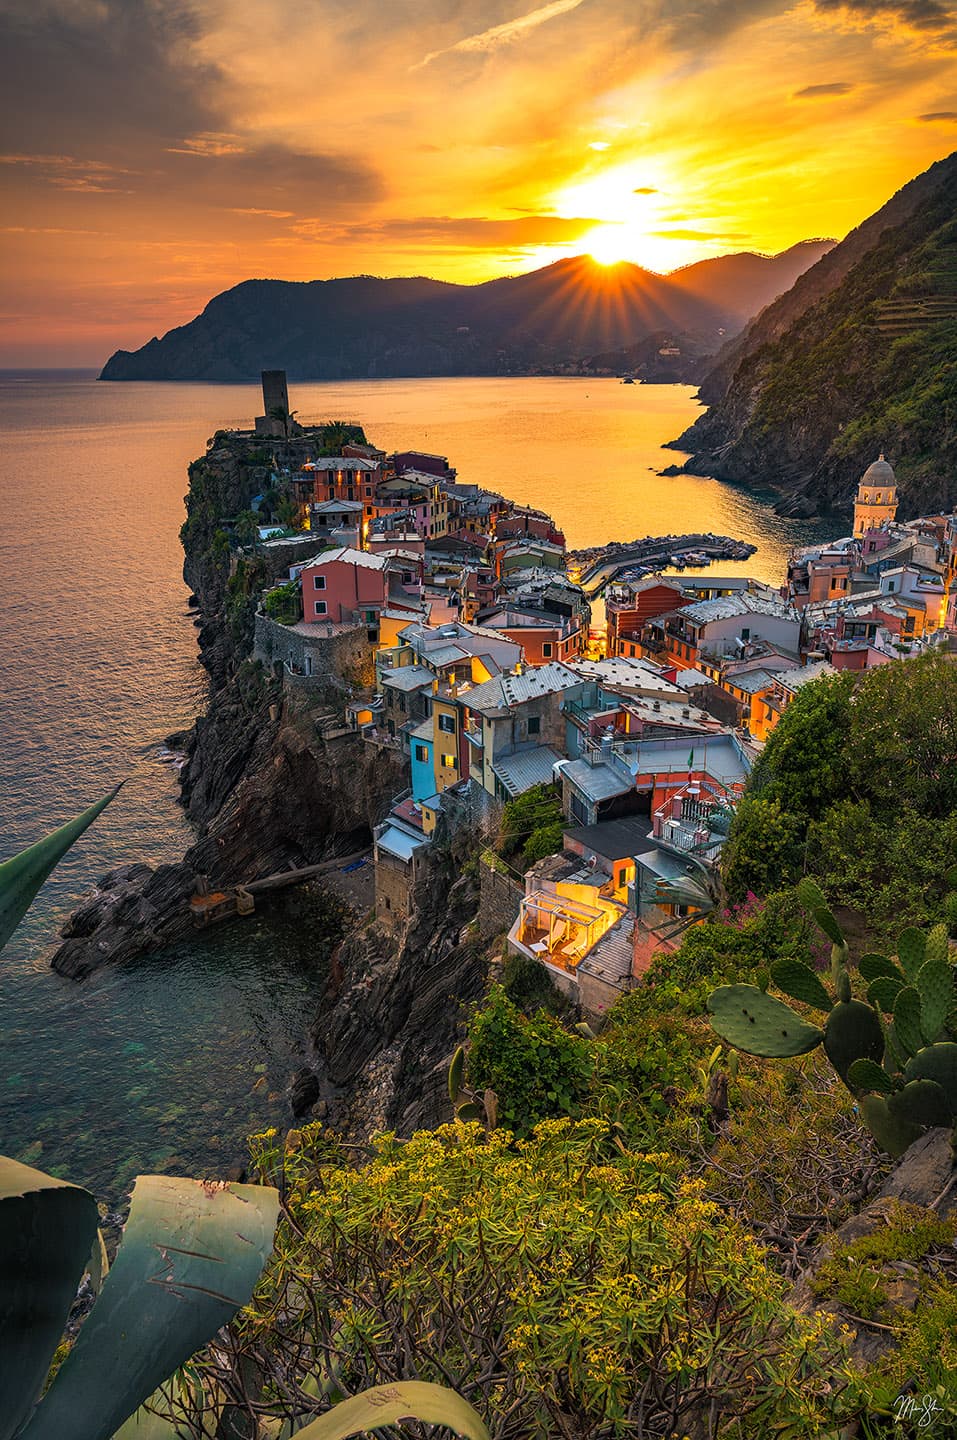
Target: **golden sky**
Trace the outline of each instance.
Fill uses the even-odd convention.
[[[957,145],[957,0],[605,0],[134,0],[0,0],[4,53],[0,361],[2,365],[96,364],[192,318],[216,292],[249,277],[308,279],[354,274],[421,274],[468,283],[528,269],[583,251],[664,271],[729,250],[777,251],[812,235],[842,237],[906,181]]]

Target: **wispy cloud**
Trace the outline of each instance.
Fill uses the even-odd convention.
[[[858,86],[847,82],[834,82],[806,86],[794,92],[792,99],[813,99],[847,95],[855,90]]]
[[[937,123],[946,124],[957,123],[957,111],[938,111],[921,114],[916,117],[919,122],[932,124]]]
[[[518,40],[547,22],[578,9],[586,0],[552,0],[552,2],[524,15],[469,36],[447,47],[429,53],[410,70],[421,70],[443,55],[457,53],[487,53]]]

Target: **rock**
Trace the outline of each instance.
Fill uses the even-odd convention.
[[[307,1114],[314,1106],[320,1095],[320,1082],[315,1072],[306,1066],[297,1071],[290,1081],[288,1095],[293,1115],[297,1120]]]
[[[224,1177],[228,1182],[235,1183],[245,1183],[248,1177],[248,1173],[244,1163],[237,1160],[228,1166],[225,1171]]]

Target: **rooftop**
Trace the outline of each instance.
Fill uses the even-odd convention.
[[[314,557],[304,562],[302,570],[334,563],[342,563],[375,570],[382,570],[386,568],[386,560],[382,557],[348,547],[341,547],[320,552]]]
[[[611,820],[588,826],[568,828],[565,832],[566,840],[573,841],[596,855],[611,861],[632,857],[652,847],[653,843],[649,836],[650,819],[644,815]]]
[[[422,666],[402,666],[382,670],[380,675],[381,685],[404,692],[409,692],[427,685],[431,686],[435,678],[434,673]]]
[[[512,797],[520,794],[537,784],[549,783],[554,779],[553,766],[562,758],[549,746],[534,746],[495,759],[492,769]]]
[[[780,599],[754,594],[749,591],[740,591],[730,595],[720,596],[710,600],[697,601],[678,612],[682,619],[697,624],[704,624],[748,614],[758,614],[793,620],[799,619],[793,609]]]

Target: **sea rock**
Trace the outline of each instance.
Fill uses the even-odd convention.
[[[296,1071],[290,1082],[288,1095],[294,1118],[299,1119],[307,1114],[320,1098],[320,1082],[315,1072],[306,1066]]]

